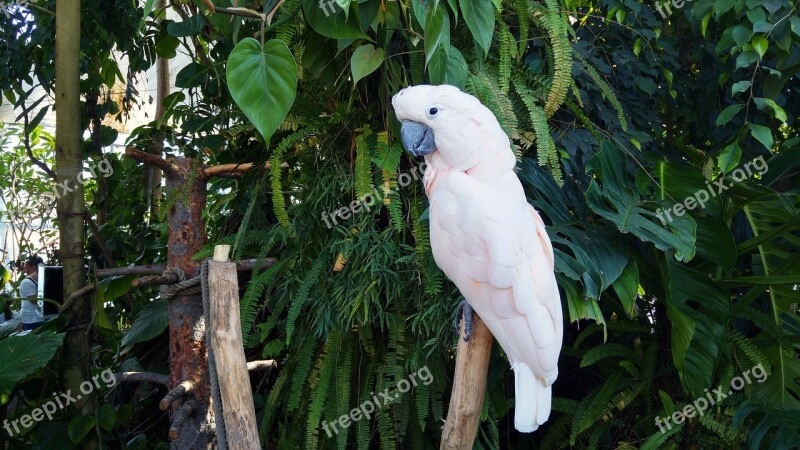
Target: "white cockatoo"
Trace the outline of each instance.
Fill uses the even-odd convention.
[[[562,308],[554,272],[553,249],[540,215],[527,201],[521,184],[514,170],[516,161],[507,136],[490,110],[474,97],[451,86],[420,85],[403,89],[392,98],[392,105],[401,124],[401,139],[406,149],[415,156],[424,156],[427,166],[423,180],[426,193],[429,199],[430,241],[435,262],[457,286],[468,304],[482,319],[507,354],[515,374],[515,428],[522,432],[532,432],[548,419],[551,409],[551,387],[558,374],[557,362],[563,338]],[[465,312],[465,319],[471,318],[471,312]]]

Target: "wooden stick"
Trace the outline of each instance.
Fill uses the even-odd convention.
[[[449,407],[440,445],[440,450],[471,450],[473,446],[483,405],[487,382],[488,365],[492,347],[493,337],[483,321],[476,314],[472,323],[472,334],[469,342],[464,342],[462,337],[464,333],[464,319],[461,320],[457,351],[455,374]]]
[[[159,407],[162,411],[166,411],[175,400],[179,398],[192,392],[194,388],[194,383],[188,380],[184,380],[171,390],[167,394],[159,403]]]
[[[258,361],[252,361],[247,363],[247,371],[260,371],[268,369],[277,366],[277,362],[274,360],[262,360]]]
[[[173,284],[177,283],[179,279],[176,275],[172,274],[166,275],[152,276],[135,279],[131,283],[131,287],[146,287],[156,285],[164,285]]]
[[[147,372],[124,372],[120,373],[114,373],[114,377],[116,381],[128,381],[149,382],[166,386],[168,386],[169,376],[164,374],[151,373]]]
[[[209,344],[213,349],[228,446],[232,450],[240,450],[261,449],[256,424],[256,418],[241,330],[236,265],[227,261],[229,246],[216,246],[213,260],[208,262],[208,277],[210,316],[209,324],[211,340]]]
[[[115,276],[132,275],[161,275],[167,267],[163,265],[144,265],[142,266],[131,266],[97,269],[96,274],[97,278],[103,278]],[[237,271],[249,271],[254,270],[258,261],[257,259],[247,259],[245,260],[236,261]],[[263,269],[268,268],[272,266],[277,262],[277,258],[264,258],[258,268]]]
[[[192,398],[184,402],[180,408],[176,412],[174,416],[173,421],[168,433],[168,438],[173,441],[177,439],[179,435],[184,423],[191,413],[198,407],[198,402]]]
[[[234,174],[241,174],[250,170],[256,167],[262,167],[267,171],[270,167],[270,163],[268,162],[260,166],[256,166],[252,161],[247,163],[230,163],[207,167],[203,169],[205,177],[209,178],[213,176],[222,176]],[[281,164],[281,168],[287,168],[290,166],[285,162]]]
[[[166,267],[162,265],[145,265],[141,266],[130,266],[106,268],[96,270],[96,274],[97,278],[103,278],[115,276],[134,275],[138,275],[159,274],[163,273]]]
[[[237,261],[236,264],[237,271],[251,271],[255,269],[258,264],[258,269],[265,269],[271,267],[278,262],[278,258],[264,258],[259,265],[257,259],[252,259]]]
[[[95,285],[86,285],[71,294],[59,308],[59,313],[62,313],[68,309],[73,304],[75,300],[91,292],[95,289]]]
[[[131,147],[126,147],[125,155],[145,164],[153,166],[158,168],[169,174],[173,175],[177,174],[177,166],[170,162],[156,155],[150,154]]]

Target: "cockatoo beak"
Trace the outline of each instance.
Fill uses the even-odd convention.
[[[429,127],[421,123],[408,120],[403,120],[401,128],[401,141],[409,153],[416,157],[423,156],[431,153],[436,150],[436,147],[433,130]]]

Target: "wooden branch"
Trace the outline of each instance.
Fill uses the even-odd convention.
[[[247,363],[247,369],[249,372],[266,370],[277,366],[277,362],[274,360],[260,360],[258,361],[252,361]]]
[[[228,245],[217,245],[215,249],[213,260],[208,262],[209,314],[209,344],[213,350],[228,447],[232,450],[261,450],[256,422],[256,418],[241,330],[239,303],[239,293],[236,268],[233,262],[227,262],[229,250]]]
[[[206,179],[215,176],[233,174],[240,174],[248,171],[253,168],[254,164],[252,163],[232,163],[230,164],[225,164],[207,167],[203,169]],[[269,168],[269,161],[264,166],[265,170]]]
[[[75,300],[91,292],[95,289],[95,285],[86,285],[71,294],[59,308],[59,313],[62,313],[72,306]]]
[[[145,287],[157,285],[165,285],[174,284],[178,282],[178,276],[173,274],[168,274],[166,275],[152,276],[139,278],[132,281],[131,284],[132,287]]]
[[[145,164],[158,168],[168,174],[175,176],[177,173],[177,166],[166,160],[156,155],[150,154],[131,147],[126,147],[125,155]]]
[[[166,266],[160,265],[146,265],[142,266],[132,266],[118,267],[99,269],[96,270],[96,274],[97,278],[102,278],[115,276],[130,275],[162,274],[166,268]]]
[[[163,265],[144,265],[142,266],[131,266],[97,269],[96,274],[97,278],[102,278],[115,276],[132,275],[161,275],[167,267]],[[237,271],[251,271],[255,269],[258,259],[247,259],[245,260],[236,261]],[[264,258],[259,266],[259,270],[271,267],[277,262],[277,258]]]
[[[257,259],[250,259],[244,260],[236,261],[236,265],[237,271],[250,271],[255,270],[257,265],[258,261]],[[278,262],[278,258],[264,258],[258,266],[259,269],[265,269],[271,267]]]
[[[173,441],[177,439],[185,421],[197,407],[198,405],[197,401],[192,398],[183,403],[183,405],[176,411],[170,428],[168,434],[169,439]]]
[[[493,337],[483,321],[476,314],[472,323],[472,334],[470,340],[466,343],[462,338],[464,331],[464,319],[461,320],[457,351],[455,373],[450,403],[440,445],[440,450],[471,450],[473,446],[483,405],[487,382],[488,365],[492,347]]]
[[[120,373],[115,373],[114,377],[116,381],[149,382],[166,386],[168,386],[169,380],[169,376],[164,374],[151,373],[147,372],[124,372]]]
[[[23,128],[24,136],[24,144],[27,156],[28,156],[29,160],[40,168],[54,181],[57,177],[53,170],[48,167],[45,163],[39,160],[33,155],[30,140],[29,120],[28,111],[23,101],[24,130]]]
[[[194,384],[188,380],[184,380],[166,394],[164,398],[159,402],[159,407],[162,411],[166,411],[175,400],[179,398],[192,392],[194,388]]]
[[[257,166],[253,163],[250,162],[246,163],[234,163],[217,165],[204,168],[204,175],[208,178],[215,176],[238,175],[248,171],[256,167],[263,167],[264,170],[268,170],[271,166],[269,161],[262,166]],[[288,163],[284,162],[281,165],[282,168],[287,168],[289,167]]]

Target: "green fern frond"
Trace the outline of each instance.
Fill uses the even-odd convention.
[[[512,60],[517,58],[517,46],[514,37],[503,20],[498,22],[499,29],[498,33],[499,41],[499,53],[498,76],[499,87],[502,92],[507,93],[509,88],[511,73],[511,64]]]
[[[286,207],[282,183],[282,170],[283,156],[285,152],[307,137],[313,131],[304,129],[295,132],[284,138],[276,147],[270,159],[270,171],[273,207],[274,211],[279,222],[283,226],[288,229],[290,226],[290,221]]]
[[[292,373],[290,393],[288,401],[286,405],[288,411],[292,412],[298,409],[306,391],[302,387],[306,384],[314,359],[317,340],[312,339],[304,341],[306,345],[295,346],[297,352],[294,356],[297,362],[293,366],[293,370],[284,370]]]
[[[558,4],[558,0],[545,0],[547,11],[546,22],[548,26],[548,34],[551,42],[554,62],[550,89],[544,109],[545,114],[547,118],[551,117],[562,104],[566,98],[572,79],[572,67],[571,48],[566,29],[566,19],[561,13]]]
[[[515,139],[518,134],[517,125],[517,118],[513,110],[513,105],[508,97],[495,82],[493,78],[487,73],[485,68],[481,67],[475,74],[471,73],[467,80],[465,89],[476,97],[493,112],[502,128],[511,139]]]
[[[370,164],[370,145],[373,141],[372,136],[372,132],[369,126],[365,125],[361,130],[362,132],[356,138],[356,154],[354,180],[356,193],[356,197],[360,199],[365,197],[372,189],[371,183],[372,175]]]
[[[551,173],[559,186],[563,186],[563,177],[561,171],[559,155],[549,130],[546,115],[543,109],[534,103],[534,95],[532,91],[525,86],[514,83],[514,87],[521,100],[528,110],[532,126],[536,135],[537,153],[537,158],[539,165],[548,167]]]
[[[602,76],[598,73],[596,69],[577,53],[574,56],[582,65],[587,73],[597,86],[603,96],[611,105],[617,113],[618,120],[622,129],[627,131],[627,119],[626,121],[624,110],[621,103],[611,87]]]
[[[514,5],[517,16],[519,32],[519,41],[518,58],[524,58],[527,50],[530,25],[530,1],[526,0],[516,0]]]
[[[327,255],[321,252],[301,283],[293,299],[289,308],[286,325],[286,343],[290,344],[295,327],[295,323],[300,314],[302,307],[307,300],[311,288],[317,281],[327,260]]]

